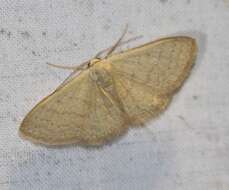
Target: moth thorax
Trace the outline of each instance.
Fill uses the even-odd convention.
[[[91,68],[90,74],[90,78],[99,86],[103,88],[108,88],[112,86],[113,82],[112,78],[110,74],[106,69],[102,68],[93,68],[92,70]]]

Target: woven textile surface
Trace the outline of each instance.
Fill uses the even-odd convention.
[[[0,0],[0,190],[7,190],[53,190],[108,190],[169,190],[229,190],[229,90],[228,86],[229,80],[229,0],[224,0],[143,0],[139,1],[123,0],[103,0],[99,1],[91,0],[71,0],[67,1],[59,0],[22,0],[18,1]],[[121,35],[127,23],[129,27],[124,40],[141,35],[144,37],[125,44],[116,50],[119,51],[134,47],[162,37],[178,35],[187,35],[196,39],[199,49],[197,59],[190,76],[165,112],[158,118],[147,124],[144,128],[132,129],[119,139],[101,148],[86,148],[75,145],[53,148],[33,144],[18,137],[18,129],[23,118],[33,107],[40,100],[49,94],[69,75],[70,71],[49,67],[46,62],[63,65],[77,65],[91,58],[99,51],[112,46]]]

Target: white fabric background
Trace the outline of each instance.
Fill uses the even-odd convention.
[[[133,0],[105,0],[101,1],[85,0],[29,0],[11,1],[0,0],[0,190],[17,189],[50,190],[54,189],[69,190],[80,190],[84,189],[97,190],[136,190],[140,189],[149,190],[229,190],[229,184],[229,76],[229,0],[223,0]],[[132,129],[118,141],[99,149],[86,149],[75,145],[54,149],[32,144],[19,138],[17,132],[23,118],[34,105],[45,96],[52,92],[68,75],[69,71],[53,68],[46,65],[47,62],[65,65],[76,65],[90,58],[101,49],[109,47],[119,38],[127,22],[129,26],[129,31],[126,38],[143,35],[143,38],[129,44],[122,48],[132,47],[161,37],[180,34],[190,35],[198,39],[199,51],[198,58],[192,73],[183,87],[164,114],[156,120],[148,124],[147,128],[137,129]]]

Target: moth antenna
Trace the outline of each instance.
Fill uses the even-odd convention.
[[[107,51],[108,51],[107,56],[106,54],[105,58],[109,56],[116,48],[117,47],[121,44],[120,43],[125,35],[127,31],[128,27],[127,23],[124,30],[124,31],[121,36],[116,42],[114,45],[108,48],[101,51],[96,54],[95,58],[99,58],[101,55],[102,54]]]
[[[128,43],[132,41],[134,41],[143,37],[144,36],[140,35],[135,37],[134,37],[127,40],[119,43],[117,47],[121,46]],[[107,51],[111,49],[111,47],[104,49],[99,52],[98,52],[94,58],[98,58],[101,59],[101,57],[100,56]]]
[[[72,74],[71,72],[70,74],[57,88],[56,90],[58,90],[66,84],[73,78],[74,78],[77,73],[78,72],[86,69],[87,67],[88,69],[88,65],[89,61],[87,61],[77,66],[67,66],[57,65],[49,63],[45,63],[48,64],[50,66],[63,69],[73,70]]]
[[[108,54],[104,57],[107,57],[115,50],[117,46],[119,46],[120,43],[126,34],[128,29],[128,24],[126,24],[125,28],[121,36],[117,41],[110,49],[107,53]]]
[[[71,70],[75,70],[76,66],[68,66],[58,65],[50,63],[47,62],[46,64],[53,67],[63,69]]]
[[[50,63],[47,62],[46,64],[53,67],[63,69],[72,70],[76,71],[75,70],[79,71],[80,70],[84,70],[85,69],[85,65],[88,65],[89,61],[87,61],[79,65],[75,66],[68,66],[58,65]]]

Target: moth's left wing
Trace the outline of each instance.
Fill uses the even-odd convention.
[[[116,104],[112,104],[109,100],[89,77],[89,70],[84,71],[78,76],[70,81],[65,85],[44,99],[33,108],[27,115],[23,121],[20,128],[20,134],[25,138],[34,142],[49,145],[59,145],[76,143],[82,145],[100,145],[125,132],[126,128],[125,119]]]

